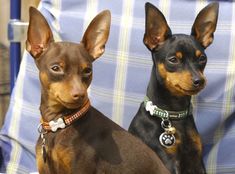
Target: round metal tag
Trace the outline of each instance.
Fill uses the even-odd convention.
[[[166,133],[168,132],[164,132],[160,135],[159,140],[162,146],[167,147],[165,148],[169,148],[175,144],[175,136],[172,134]]]

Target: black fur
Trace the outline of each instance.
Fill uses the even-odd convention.
[[[217,20],[218,10],[218,3],[213,3],[204,8],[199,14],[192,28],[192,35],[178,34],[172,35],[169,27],[163,15],[156,7],[149,3],[146,3],[146,29],[144,39],[145,44],[152,54],[153,65],[150,80],[148,86],[146,95],[153,103],[155,105],[162,109],[170,111],[180,111],[190,109],[190,104],[191,96],[199,92],[205,85],[206,81],[203,72],[206,65],[207,59],[204,49],[212,42]],[[159,141],[159,136],[165,131],[161,126],[161,119],[151,116],[146,110],[143,101],[136,115],[132,121],[129,128],[129,132],[138,137],[158,154],[171,173],[176,174],[201,174],[205,173],[205,169],[202,158],[201,143],[199,135],[195,125],[193,115],[189,114],[186,118],[178,120],[171,120],[172,125],[176,128],[176,144],[173,148],[169,149],[162,146]],[[198,23],[212,26],[205,37],[204,28]],[[200,31],[198,33],[194,31]]]

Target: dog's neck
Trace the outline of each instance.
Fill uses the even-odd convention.
[[[175,111],[179,111],[184,110],[189,108],[190,104],[191,96],[173,96],[168,89],[167,90],[163,82],[160,82],[156,74],[156,68],[153,66],[152,70],[149,85],[148,83],[147,94],[148,98],[152,101],[154,105],[156,105],[160,108],[166,110]]]

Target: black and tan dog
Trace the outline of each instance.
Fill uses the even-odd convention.
[[[213,34],[216,28],[218,13],[218,4],[214,3],[210,4],[200,11],[193,25],[191,35],[177,34],[172,34],[163,14],[154,6],[150,3],[146,3],[146,25],[144,39],[144,43],[152,54],[153,66],[150,81],[148,85],[146,97],[144,101],[141,105],[129,128],[129,132],[141,139],[158,154],[171,173],[176,174],[200,174],[205,173],[202,157],[202,146],[200,138],[193,119],[191,101],[191,95],[197,94],[205,86],[206,82],[203,72],[206,65],[207,59],[205,52],[205,48],[209,46],[213,40]]]
[[[30,20],[26,45],[28,52],[32,55],[39,70],[39,74],[41,83],[41,102],[40,109],[42,116],[42,122],[39,127],[40,136],[36,147],[36,156],[39,173],[44,174],[96,174],[164,174],[169,172],[154,152],[140,140],[132,135],[110,120],[90,105],[87,93],[87,89],[90,84],[92,77],[92,62],[103,54],[106,42],[109,35],[111,15],[109,11],[103,11],[92,20],[79,44],[66,42],[54,42],[53,36],[48,24],[40,12],[34,8],[30,8]]]

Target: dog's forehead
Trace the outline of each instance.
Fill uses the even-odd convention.
[[[181,34],[176,34],[175,36],[174,34],[170,40],[171,46],[177,50],[177,49],[182,51],[189,52],[194,52],[196,50],[204,51],[203,50],[202,46],[196,41],[196,40],[193,36]]]
[[[80,63],[90,64],[92,61],[91,57],[86,50],[82,44],[73,43],[69,42],[53,42],[55,43],[51,43],[48,49],[45,54],[47,61],[51,62],[62,61],[67,62],[71,65],[82,64]]]

